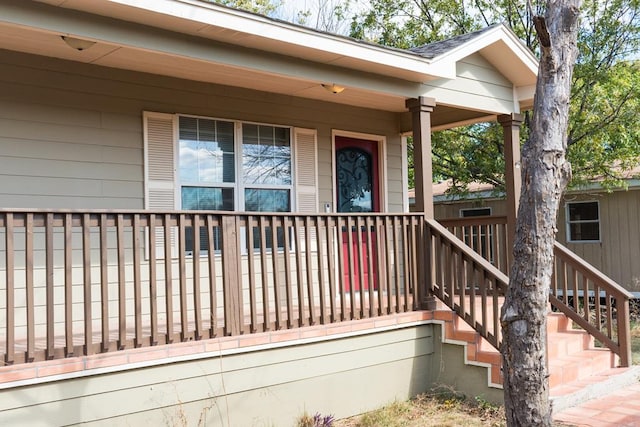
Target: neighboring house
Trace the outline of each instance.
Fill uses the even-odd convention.
[[[557,222],[557,241],[594,266],[635,295],[640,297],[640,263],[636,262],[640,254],[640,218],[637,214],[640,210],[640,169],[628,171],[626,182],[627,188],[607,191],[596,181],[584,188],[568,190],[562,199]],[[463,197],[447,194],[449,183],[445,181],[434,185],[435,219],[442,220],[483,216],[506,216],[504,196],[493,191],[493,186],[486,184],[473,184],[469,189],[469,193]]]
[[[505,130],[505,144],[514,150],[507,156],[508,200],[515,207],[513,166],[518,162],[520,111],[532,107],[537,68],[536,58],[504,24],[409,51],[382,47],[198,0],[4,0],[0,2],[0,359],[0,425],[157,424],[289,425],[305,411],[351,415],[444,383],[491,400],[500,400],[500,372],[500,355],[481,357],[479,333],[496,348],[500,342],[498,303],[509,279],[444,230],[433,218],[431,183],[430,132],[475,122],[498,120]],[[406,134],[415,141],[418,214],[407,214]],[[456,335],[456,314],[434,310],[437,297],[478,330]],[[606,342],[628,364],[624,335]],[[618,322],[623,322],[625,294],[615,293]],[[472,273],[473,283],[452,272],[454,264]]]

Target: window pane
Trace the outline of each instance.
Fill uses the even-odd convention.
[[[290,212],[290,190],[255,189],[245,189],[245,211],[272,212]]]
[[[184,117],[180,117],[180,124],[179,161],[180,165],[179,172],[181,181],[192,183],[235,183],[234,138],[234,123],[213,120]]]
[[[600,240],[599,231],[599,222],[589,222],[587,223],[574,223],[570,224],[571,235],[570,237],[572,241],[595,241]]]
[[[569,220],[573,222],[573,221],[598,220],[598,202],[590,202],[588,203],[573,203],[569,204]]]
[[[470,209],[463,209],[460,211],[462,215],[461,216],[465,218],[469,217],[486,216],[490,216],[491,214],[491,209],[489,208],[474,208]]]
[[[256,184],[291,185],[291,159],[290,130],[286,128],[248,124],[243,124],[243,174],[245,183]]]
[[[187,187],[182,187],[182,209],[187,210],[233,210],[234,204],[234,189],[230,188]],[[193,227],[186,227],[185,232],[185,251],[192,252],[194,239],[193,232]],[[200,237],[200,251],[207,251],[209,248],[207,231],[206,227],[200,227],[199,231]],[[211,231],[213,237],[215,250],[220,249],[220,232],[219,227],[214,227]]]
[[[230,211],[234,209],[234,188],[220,188],[198,187],[182,187],[182,209],[187,210],[221,210]]]

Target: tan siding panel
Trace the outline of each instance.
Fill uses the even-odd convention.
[[[139,165],[140,171],[132,188],[138,191],[137,198],[124,206],[132,208],[143,206],[145,193],[140,190],[143,180],[143,148],[142,111],[193,114],[225,119],[235,119],[316,129],[318,133],[317,191],[320,203],[333,199],[331,172],[331,129],[337,129],[387,136],[390,163],[386,174],[390,180],[400,180],[398,122],[397,114],[242,89],[112,69],[54,59],[3,51],[0,61],[0,157],[6,155],[28,159],[49,159],[69,161],[72,169],[85,163],[104,164],[105,181],[121,180],[122,165]],[[104,197],[119,197],[117,193],[106,196],[91,182],[68,183],[70,190],[58,190],[50,194],[33,190],[29,182],[11,181],[17,186],[5,196],[0,196],[0,204],[6,205],[5,200],[19,201],[14,195],[23,193],[38,197],[29,201],[28,206],[50,207],[51,196],[68,195],[70,206],[93,208],[104,206]],[[395,211],[401,210],[403,205],[392,203],[389,208]],[[40,188],[60,187],[58,182]],[[52,175],[45,166],[41,175]],[[78,177],[77,181],[85,181],[85,177]],[[124,199],[120,196],[118,207]]]

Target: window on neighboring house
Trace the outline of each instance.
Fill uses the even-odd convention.
[[[278,212],[290,212],[292,203],[292,157],[291,128],[184,116],[179,116],[178,165],[182,210],[208,210]],[[186,251],[193,251],[192,230],[186,230]],[[205,230],[201,230],[201,250],[209,250]],[[260,248],[260,236],[258,228],[254,228],[254,248]],[[214,249],[220,249],[219,230],[214,230]],[[282,230],[277,230],[278,246],[283,247]],[[267,230],[266,245],[271,248],[271,230]]]
[[[493,240],[493,228],[489,225],[472,225],[464,227],[464,242],[472,248],[486,259],[492,262],[494,257],[493,250],[494,243]],[[474,208],[460,209],[460,216],[464,218],[468,218],[484,216],[490,216],[492,212],[490,207],[485,208]]]
[[[599,201],[588,201],[586,202],[568,202],[566,205],[567,239],[570,242],[593,242],[600,241]]]

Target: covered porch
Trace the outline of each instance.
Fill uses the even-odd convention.
[[[491,346],[500,348],[500,303],[509,279],[505,275],[519,195],[519,113],[532,104],[537,61],[503,25],[411,51],[389,49],[276,21],[206,2],[165,0],[146,6],[134,1],[7,1],[0,4],[0,350],[2,387],[8,389],[106,374],[115,366],[144,370],[149,359],[163,359],[157,375],[185,354],[194,359],[218,356],[235,347],[250,346],[256,352],[279,349],[280,342],[326,335],[333,352],[343,338],[369,331],[399,332],[401,346],[418,361],[431,351],[433,323],[453,325],[453,312],[435,314],[436,303],[445,304],[474,330]],[[477,122],[498,120],[504,129],[508,217],[442,225],[432,218],[431,132]],[[551,303],[618,355],[622,367],[630,363],[627,316],[629,294],[559,247]],[[345,146],[368,157],[365,184],[341,180],[341,150]],[[408,213],[406,136],[414,137],[417,213]],[[568,290],[601,296],[596,310],[567,299]],[[497,249],[486,249],[480,226],[491,228]],[[490,369],[489,383],[499,384],[499,355]],[[90,43],[80,50],[66,43],[69,37]],[[423,366],[414,367],[421,379],[428,377]],[[417,327],[407,337],[406,325]]]

